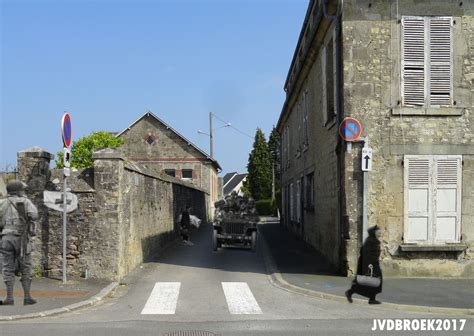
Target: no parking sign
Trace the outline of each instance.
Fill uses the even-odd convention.
[[[68,148],[70,145],[72,137],[72,127],[70,115],[67,112],[63,115],[61,123],[62,137],[64,147]]]
[[[355,141],[360,137],[362,129],[361,125],[359,121],[353,118],[349,117],[346,117],[341,123],[339,127],[339,132],[342,138],[346,141],[351,141],[349,142]]]

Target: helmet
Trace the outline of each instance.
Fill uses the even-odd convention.
[[[6,187],[7,193],[11,194],[15,194],[22,191],[26,189],[27,185],[27,184],[18,180],[16,180],[9,182]]]

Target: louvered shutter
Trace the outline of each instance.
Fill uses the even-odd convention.
[[[431,208],[431,191],[430,187],[431,165],[429,156],[405,156],[405,242],[425,242],[429,240],[431,235],[431,220],[430,216]]]
[[[429,71],[430,75],[430,87],[429,92],[430,106],[448,106],[452,105],[452,24],[452,18],[448,17],[436,17],[429,19],[429,35],[430,47],[429,49],[430,67]]]
[[[426,30],[424,17],[404,17],[402,20],[402,103],[406,106],[425,106],[426,88],[425,82],[426,74],[426,65],[425,40]]]
[[[434,238],[435,242],[455,242],[459,241],[459,235],[458,228],[460,228],[461,202],[462,156],[447,156],[445,157],[435,157],[436,175],[436,180],[434,196],[434,211],[435,209]]]

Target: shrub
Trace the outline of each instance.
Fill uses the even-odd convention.
[[[262,199],[264,200],[259,200],[255,202],[256,206],[257,212],[260,216],[271,216],[273,213],[273,203],[271,199]]]

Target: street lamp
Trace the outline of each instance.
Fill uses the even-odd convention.
[[[198,134],[202,134],[206,135],[210,137],[210,156],[212,160],[214,158],[213,151],[213,131],[223,128],[232,126],[231,125],[231,123],[227,123],[223,126],[219,127],[215,129],[212,128],[212,118],[213,116],[212,112],[209,112],[209,133],[206,133],[201,130],[197,130]]]

